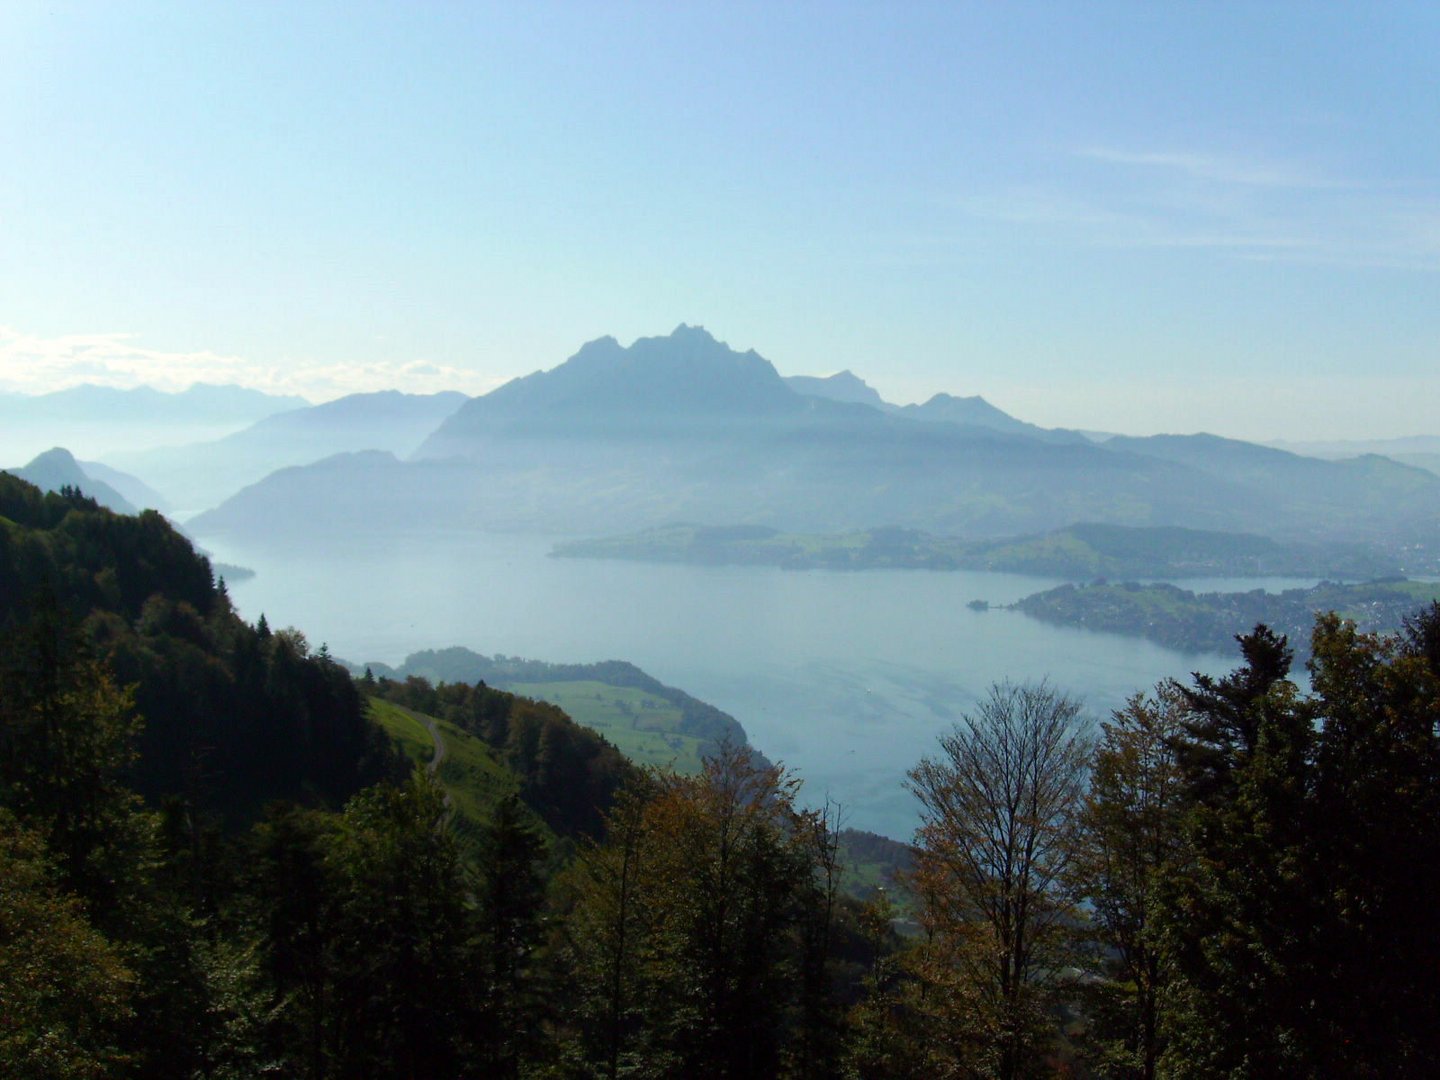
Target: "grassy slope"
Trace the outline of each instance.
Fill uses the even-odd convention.
[[[575,720],[599,731],[636,762],[692,772],[699,771],[701,739],[672,733],[681,716],[678,708],[637,688],[616,687],[591,680],[557,683],[515,685],[513,692],[547,700],[565,709]],[[454,806],[452,826],[466,858],[475,861],[475,839],[496,801],[519,785],[516,779],[486,744],[446,721],[434,720],[448,750],[438,775]],[[842,889],[860,901],[871,897],[878,886],[885,886],[903,914],[909,913],[913,901],[904,885],[896,882],[893,852],[874,850],[873,845],[854,845],[848,832],[841,837]],[[429,767],[434,745],[425,722],[434,719],[377,698],[370,698],[370,716],[394,738],[406,755],[420,767]],[[552,833],[536,818],[534,822],[550,842]]]
[[[844,870],[841,886],[845,893],[860,901],[870,900],[881,887],[886,891],[901,917],[912,917],[915,911],[915,900],[905,877],[913,868],[913,856],[907,844],[875,834],[846,829],[839,834],[839,857]]]
[[[424,724],[415,713],[377,698],[369,698],[369,716],[395,740],[407,757],[419,765],[428,766],[433,752],[433,741]]]
[[[897,879],[895,864],[882,860],[867,860],[850,849],[842,837],[840,848],[840,859],[843,872],[841,887],[845,894],[862,901],[870,900],[881,887],[890,894],[890,898],[903,912],[908,914],[913,903],[913,898],[907,885]]]
[[[699,772],[702,739],[678,733],[683,716],[677,706],[639,688],[615,686],[592,680],[547,683],[504,683],[506,691],[558,705],[574,720],[598,732],[636,764],[666,767],[684,774]]]
[[[448,722],[434,719],[446,747],[446,756],[439,770],[438,779],[451,799],[454,814],[451,825],[464,855],[473,862],[476,854],[476,842],[481,828],[489,821],[492,807],[507,794],[519,788],[516,776],[498,760],[493,750],[481,740]],[[428,768],[433,756],[434,745],[425,723],[431,718],[377,698],[370,698],[370,716],[397,741],[404,752],[419,766]],[[550,846],[555,838],[550,829],[536,815],[530,815],[531,822]]]

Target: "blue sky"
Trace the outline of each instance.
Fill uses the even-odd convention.
[[[87,379],[181,387],[198,377],[329,397],[352,389],[485,390],[510,377],[557,364],[589,338],[664,334],[683,320],[766,356],[785,374],[853,369],[895,401],[974,392],[1034,422],[1134,432],[1209,430],[1247,438],[1368,437],[1440,432],[1440,5],[1388,4],[266,4],[12,3],[0,13],[0,389],[36,391]]]

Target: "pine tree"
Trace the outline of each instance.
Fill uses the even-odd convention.
[[[1286,639],[1261,626],[1239,640],[1245,665],[1220,680],[1197,675],[1195,688],[1183,692],[1191,714],[1176,747],[1186,789],[1185,854],[1165,881],[1164,944],[1176,972],[1165,1023],[1169,1044],[1164,1059],[1174,1067],[1203,1072],[1299,1076],[1314,1075],[1317,1066],[1311,999],[1317,954],[1317,888],[1307,850],[1315,825],[1305,798],[1314,733],[1312,715],[1288,677],[1291,655]]]
[[[477,846],[481,878],[476,898],[475,939],[471,946],[476,968],[473,977],[479,981],[479,1055],[490,1077],[516,1077],[536,1046],[541,999],[536,954],[542,938],[545,885],[542,867],[546,847],[517,794],[509,793],[498,802]]]
[[[328,962],[334,974],[336,1069],[342,1075],[425,1077],[450,1075],[456,1070],[467,964],[465,896],[460,864],[453,840],[443,825],[447,814],[443,790],[420,768],[402,786],[380,785],[359,794],[347,804],[325,861],[337,887],[334,933],[330,940]]]

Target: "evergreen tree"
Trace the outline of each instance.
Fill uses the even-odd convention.
[[[519,1076],[523,1064],[533,1057],[538,1043],[541,1000],[536,952],[542,939],[545,889],[542,865],[545,856],[544,841],[530,823],[518,795],[509,793],[498,802],[479,842],[480,883],[476,898],[475,939],[471,946],[475,969],[470,976],[479,983],[478,1057],[487,1076],[509,1078]]]
[[[927,1022],[925,1003],[920,997],[921,985],[907,972],[906,961],[917,956],[916,950],[903,948],[893,927],[898,911],[883,888],[861,910],[860,923],[868,953],[868,965],[861,985],[862,997],[848,1015],[849,1038],[844,1061],[844,1075],[860,1080],[926,1080],[951,1074],[955,1060],[942,1052],[949,1032]]]
[[[127,871],[133,868],[148,837],[137,797],[124,785],[122,777],[135,758],[134,742],[141,728],[130,693],[117,687],[108,669],[92,656],[74,621],[59,607],[50,591],[38,593],[31,618],[11,631],[0,644],[0,798],[31,828],[40,830],[59,867],[64,883],[102,911],[115,908]]]
[[[582,997],[577,1009],[588,1070],[606,1076],[739,1078],[814,1074],[834,1067],[821,1028],[810,1029],[830,1008],[806,1005],[807,937],[816,943],[824,937],[806,921],[824,907],[816,880],[815,823],[794,805],[798,782],[781,769],[757,764],[745,749],[726,748],[693,777],[654,774],[655,791],[642,805],[624,800],[606,842],[584,855],[568,939]],[[793,1051],[810,1046],[809,1058]]]
[[[642,1017],[642,952],[646,944],[645,891],[648,833],[645,827],[645,806],[651,792],[643,781],[620,793],[606,820],[605,842],[588,841],[563,884],[570,895],[564,922],[561,961],[577,982],[568,1021],[577,1044],[571,1057],[589,1064],[594,1073],[611,1080],[636,1071],[633,1049],[637,1044]]]
[[[254,873],[248,887],[256,908],[260,972],[271,990],[266,1047],[275,1058],[291,1061],[297,1075],[316,1080],[328,1074],[333,975],[330,966],[331,942],[335,932],[335,887],[325,856],[333,825],[326,814],[277,803],[253,832],[251,864]]]
[[[326,1022],[330,1067],[339,1077],[422,1078],[456,1076],[461,1058],[467,961],[465,893],[455,846],[444,826],[444,794],[419,768],[403,786],[381,785],[360,793],[348,803],[325,850],[325,866],[333,892],[325,966],[331,982],[331,1010]]]
[[[1440,662],[1440,606],[1432,606],[1411,620],[1404,634],[1390,637],[1362,634],[1332,614],[1317,620],[1310,668],[1319,716],[1310,797],[1312,880],[1323,903],[1319,954],[1312,965],[1321,1070],[1331,1075],[1402,1077],[1434,1076],[1440,1069],[1440,1010],[1435,997],[1435,973],[1440,970],[1440,935],[1436,931],[1432,899],[1440,893]]]
[[[1321,889],[1310,854],[1316,825],[1307,802],[1308,762],[1314,736],[1311,712],[1287,678],[1291,654],[1285,639],[1260,626],[1240,641],[1245,666],[1219,681],[1200,676],[1185,696],[1192,715],[1177,746],[1189,804],[1184,823],[1186,855],[1165,883],[1165,944],[1176,973],[1166,1025],[1169,1068],[1185,1075],[1318,1075],[1320,1042],[1314,1024],[1313,987],[1323,956],[1316,935]]]

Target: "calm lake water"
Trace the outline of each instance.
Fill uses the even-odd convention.
[[[1005,574],[913,571],[799,572],[753,567],[700,567],[548,558],[548,538],[507,535],[427,536],[381,542],[358,537],[326,545],[317,553],[204,541],[217,559],[254,568],[257,577],[231,586],[232,598],[247,621],[265,613],[272,626],[294,625],[348,661],[398,663],[415,650],[453,645],[558,663],[622,659],[736,716],[757,748],[799,772],[812,801],[827,794],[844,804],[848,824],[905,838],[914,830],[917,809],[902,785],[906,770],[935,749],[937,737],[996,680],[1048,680],[1081,699],[1096,719],[1163,677],[1229,670],[1235,658],[1179,654],[1139,640],[1047,625],[1010,611],[970,611],[973,598],[1003,604],[1057,583],[1055,579]],[[1186,588],[1279,588],[1310,583],[1288,579],[1182,582]]]

